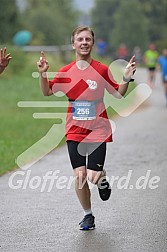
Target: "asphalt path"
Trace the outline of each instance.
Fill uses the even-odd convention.
[[[83,213],[75,193],[71,166],[68,157],[66,145],[53,151],[27,170],[17,170],[0,177],[0,251],[5,252],[53,252],[98,252],[167,252],[167,185],[166,181],[167,175],[167,136],[166,132],[167,116],[167,107],[165,107],[165,101],[159,75],[157,75],[157,83],[150,98],[133,113],[126,117],[115,117],[116,129],[114,136],[114,143],[109,143],[105,168],[110,182],[113,183],[111,198],[106,202],[101,201],[96,187],[91,188],[92,200],[92,209],[95,216],[96,225],[96,229],[92,231],[79,231],[78,224],[83,217]],[[140,68],[135,75],[138,83],[146,82],[146,71]],[[53,171],[57,176],[52,185],[50,180],[44,180],[47,174],[53,175]],[[11,189],[12,185],[15,189]]]

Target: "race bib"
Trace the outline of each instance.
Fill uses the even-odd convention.
[[[73,102],[72,103],[72,109],[73,119],[78,120],[92,120],[96,119],[96,103],[92,101],[93,102],[89,101],[75,101]]]

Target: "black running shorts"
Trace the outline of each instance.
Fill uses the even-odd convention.
[[[73,168],[74,169],[81,166],[85,166],[89,169],[97,171],[102,171],[104,165],[106,153],[106,144],[105,142],[101,143],[86,143],[82,142],[70,141],[68,139],[67,143],[70,160]]]
[[[149,71],[155,71],[156,68],[154,67],[149,67],[149,69],[148,67]]]

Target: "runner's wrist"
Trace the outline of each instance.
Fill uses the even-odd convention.
[[[47,72],[45,71],[43,72],[39,72],[40,77],[46,79],[47,77]]]
[[[127,83],[132,82],[135,80],[131,77],[125,77],[123,74],[123,82]]]

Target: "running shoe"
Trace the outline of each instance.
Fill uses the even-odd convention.
[[[111,188],[109,183],[106,179],[105,175],[106,175],[106,173],[104,170],[104,175],[105,173],[104,177],[101,181],[100,185],[98,185],[98,189],[100,197],[103,201],[105,201],[109,199],[111,194]]]
[[[85,215],[83,219],[79,224],[80,226],[80,230],[91,230],[95,229],[95,222],[94,224],[95,217],[91,214],[87,214],[89,215]]]

